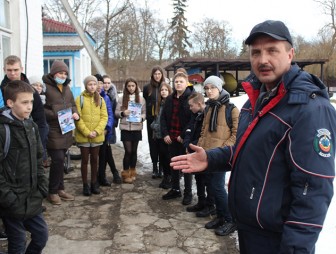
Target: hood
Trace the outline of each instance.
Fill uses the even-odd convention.
[[[9,76],[5,75],[4,78],[1,83],[1,87],[5,87],[7,84],[8,83],[11,81],[8,77]],[[30,83],[27,77],[24,73],[21,73],[21,77],[20,80],[24,81],[29,84],[30,84]]]
[[[5,109],[5,110],[1,112],[0,117],[0,122],[1,124],[18,125],[23,125],[19,123],[21,122],[20,121],[13,117],[11,113],[11,109]]]

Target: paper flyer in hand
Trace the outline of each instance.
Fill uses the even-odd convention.
[[[71,131],[75,129],[75,125],[74,120],[72,117],[72,109],[70,108],[66,108],[68,109],[64,109],[57,112],[58,115],[58,119],[62,133],[63,134],[64,134]]]
[[[127,116],[126,120],[129,122],[140,122],[142,121],[141,112],[142,104],[140,103],[136,103],[132,101],[129,101],[128,106],[128,110],[130,111],[130,115],[128,116]]]

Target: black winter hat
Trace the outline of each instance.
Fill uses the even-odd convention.
[[[97,81],[99,81],[104,82],[103,78],[101,74],[96,74],[94,75],[97,79]]]
[[[259,35],[264,34],[268,35],[277,40],[288,41],[292,46],[293,44],[292,39],[290,33],[288,29],[284,23],[280,21],[268,20],[254,26],[245,42],[246,45],[251,45],[253,42]]]

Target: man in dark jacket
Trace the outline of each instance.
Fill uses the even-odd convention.
[[[43,157],[43,148],[37,126],[30,118],[30,113],[32,109],[34,89],[28,84],[19,80],[9,82],[4,94],[7,99],[7,105],[9,109],[4,110],[0,115],[0,214],[3,220],[8,238],[8,253],[41,253],[47,242],[48,236],[48,229],[42,214],[42,199],[47,196],[48,190],[48,181],[44,171],[42,163]],[[31,241],[26,249],[26,231],[31,232]],[[9,141],[9,147],[5,146],[7,137],[10,137]],[[8,129],[4,126],[7,125]]]
[[[4,61],[4,67],[5,75],[1,83],[1,90],[4,97],[4,90],[8,83],[9,82],[15,80],[20,80],[24,81],[29,84],[29,81],[26,76],[22,71],[23,71],[22,63],[20,58],[14,55],[9,55],[11,56],[6,57]],[[47,136],[48,128],[44,111],[44,107],[39,94],[34,88],[34,92],[33,96],[34,100],[33,105],[33,109],[31,113],[32,118],[38,126],[41,137]],[[4,102],[7,100],[4,98]]]
[[[292,39],[287,27],[280,21],[269,20],[255,26],[245,42],[250,47],[250,59],[253,73],[242,84],[249,97],[241,111],[235,147],[217,148],[205,151],[196,145],[192,147],[196,153],[172,159],[172,166],[185,172],[197,172],[206,169],[210,171],[219,170],[232,170],[229,188],[229,205],[232,214],[237,221],[240,253],[314,253],[317,240],[333,195],[333,182],[335,171],[336,113],[334,107],[330,104],[328,94],[324,85],[318,78],[302,70],[292,62],[294,55]]]

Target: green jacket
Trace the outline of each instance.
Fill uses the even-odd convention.
[[[48,180],[45,174],[42,163],[43,153],[43,149],[40,138],[37,125],[31,119],[20,121],[11,115],[11,110],[4,110],[0,115],[0,215],[3,217],[11,217],[19,219],[25,219],[33,217],[42,212],[42,199],[47,196],[48,190]],[[4,148],[6,133],[4,123],[8,124],[10,131],[10,144],[7,156],[4,156]]]

